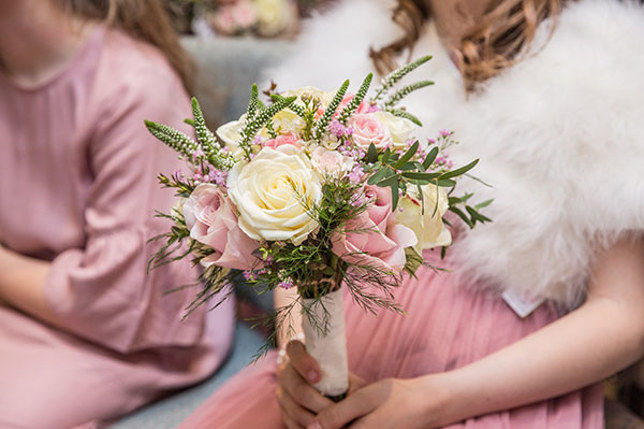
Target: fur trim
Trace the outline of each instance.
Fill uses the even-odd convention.
[[[459,271],[485,284],[523,295],[548,298],[570,308],[582,302],[593,254],[628,230],[644,230],[644,101],[644,57],[638,54],[644,35],[644,9],[637,3],[612,0],[587,0],[571,4],[558,18],[554,35],[549,40],[548,22],[540,27],[530,56],[486,84],[479,93],[466,97],[459,74],[440,45],[435,29],[430,25],[415,49],[415,56],[430,53],[435,59],[410,78],[417,80],[425,76],[437,82],[433,89],[413,94],[404,104],[422,119],[427,136],[435,135],[441,128],[453,129],[461,143],[450,154],[460,164],[479,157],[481,161],[474,174],[494,187],[487,188],[472,180],[463,180],[461,190],[474,191],[480,200],[495,198],[485,212],[494,221],[464,233],[452,251],[459,260]],[[282,68],[272,71],[278,83],[290,86],[317,85],[326,90],[335,87],[348,76],[356,84],[371,69],[367,48],[389,42],[401,33],[390,19],[390,1],[356,0],[346,2],[324,17],[313,21],[296,46],[297,54]]]

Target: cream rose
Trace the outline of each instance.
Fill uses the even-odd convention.
[[[304,130],[306,126],[306,122],[299,115],[288,109],[286,109],[279,112],[273,116],[273,123],[274,127],[278,132],[283,133],[298,133]]]
[[[315,87],[309,86],[305,86],[296,89],[287,91],[281,94],[284,97],[289,97],[296,96],[300,102],[302,96],[306,94],[319,99],[321,103],[323,108],[326,108],[332,100],[336,92],[330,92],[324,91]]]
[[[246,115],[244,114],[237,120],[231,121],[219,127],[216,131],[217,137],[224,143],[226,147],[236,160],[239,160],[243,157],[244,151],[238,146],[241,139],[241,133],[246,121]]]
[[[396,116],[388,112],[376,112],[372,114],[378,118],[383,125],[388,129],[392,139],[392,145],[394,149],[407,149],[407,143],[412,137],[413,132],[418,129],[417,125],[407,119]]]
[[[418,243],[414,247],[418,254],[422,254],[422,250],[440,246],[449,246],[452,241],[451,234],[448,228],[443,223],[442,218],[448,209],[448,198],[443,188],[429,184],[422,187],[424,207],[424,213],[422,213],[420,199],[418,195],[408,195],[399,201],[399,208],[396,214],[396,219],[400,224],[404,225],[413,230],[418,238]]]
[[[321,200],[321,178],[313,169],[303,150],[293,145],[284,145],[275,149],[263,148],[252,161],[237,163],[229,173],[227,184],[229,196],[239,210],[239,226],[247,235],[256,240],[283,241],[289,240],[297,246],[319,227],[319,223],[307,209]]]

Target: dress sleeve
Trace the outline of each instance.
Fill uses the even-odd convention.
[[[84,338],[120,352],[129,352],[161,346],[189,346],[199,341],[203,331],[204,312],[202,308],[182,322],[181,316],[196,292],[193,288],[167,294],[170,290],[196,283],[196,273],[188,259],[163,266],[147,273],[147,262],[160,245],[146,243],[150,238],[170,229],[167,220],[154,217],[155,211],[167,213],[176,200],[171,189],[162,189],[157,180],[158,173],[169,174],[184,166],[175,153],[148,133],[143,121],[149,119],[179,128],[184,118],[190,116],[189,102],[178,78],[167,66],[145,69],[133,74],[95,110],[96,114],[86,151],[91,178],[84,212],[86,241],[85,248],[66,250],[55,258],[45,285],[47,298],[60,327]]]

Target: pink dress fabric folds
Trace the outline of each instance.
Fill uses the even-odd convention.
[[[525,319],[519,318],[503,300],[484,290],[473,290],[458,287],[454,273],[437,272],[421,266],[416,279],[406,281],[396,292],[396,298],[408,315],[399,315],[387,310],[375,315],[367,313],[352,301],[345,288],[344,300],[350,370],[370,382],[389,377],[408,378],[445,371],[466,365],[518,340],[560,317],[553,306],[543,305]],[[272,429],[285,428],[281,421],[279,406],[275,397],[276,379],[276,354],[272,352],[257,364],[249,366],[217,392],[179,428],[194,429],[208,428],[229,429],[255,428]],[[505,429],[598,429],[603,427],[603,390],[600,384],[556,398],[535,404],[471,419],[449,428]],[[452,268],[444,261],[434,261],[435,265]]]
[[[191,288],[165,295],[169,290],[195,282],[196,278],[189,262],[171,264],[146,274],[147,260],[158,247],[145,242],[169,227],[166,221],[153,217],[156,210],[167,212],[175,201],[172,191],[160,189],[155,176],[161,172],[170,174],[183,166],[173,151],[157,141],[144,129],[144,118],[177,126],[190,114],[190,104],[179,79],[156,49],[131,39],[118,31],[97,27],[64,71],[36,88],[23,88],[0,75],[0,242],[13,251],[52,262],[45,286],[47,299],[56,320],[55,326],[46,325],[16,310],[0,305],[0,428],[67,428],[124,414],[170,390],[198,382],[216,370],[228,353],[233,331],[233,303],[225,304],[210,314],[203,308],[182,322],[183,311],[196,292]]]

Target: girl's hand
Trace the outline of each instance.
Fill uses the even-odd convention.
[[[353,429],[431,428],[440,426],[438,412],[442,407],[444,395],[440,394],[438,389],[432,389],[428,377],[409,379],[385,379],[374,383],[358,390],[344,400],[321,411],[307,429],[338,429],[346,427]]]
[[[277,372],[278,385],[276,392],[282,413],[283,420],[288,429],[297,429],[304,428],[311,424],[318,413],[334,404],[331,400],[319,393],[311,384],[320,381],[321,375],[319,366],[316,360],[306,352],[305,346],[299,341],[294,340],[287,343],[286,352],[288,357],[279,366]],[[350,378],[350,389],[349,394],[365,384],[361,379],[352,374]]]

